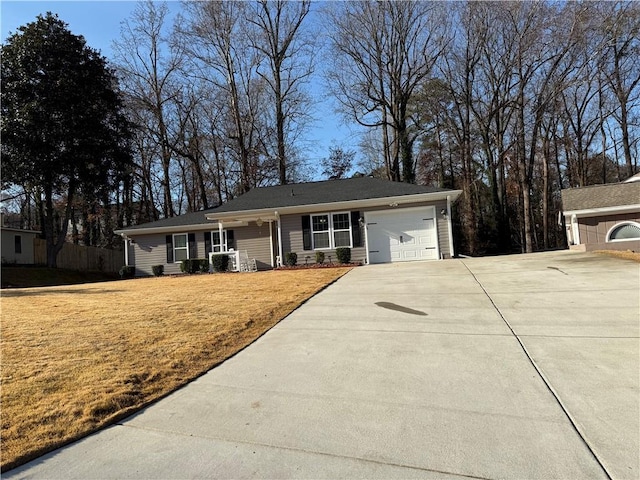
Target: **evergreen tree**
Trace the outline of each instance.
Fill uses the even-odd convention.
[[[33,22],[19,28],[17,33],[11,35],[1,47],[1,118],[3,185],[13,184],[38,192],[36,199],[41,224],[47,243],[47,262],[49,267],[56,267],[56,258],[64,243],[74,202],[79,198],[104,199],[130,163],[129,140],[129,127],[123,114],[116,79],[99,52],[87,46],[83,37],[74,35],[67,29],[67,25],[55,15],[48,13]]]

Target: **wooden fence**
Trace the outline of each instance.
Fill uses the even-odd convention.
[[[57,267],[62,268],[83,271],[91,271],[118,272],[124,264],[124,255],[122,251],[76,245],[71,243],[65,243],[62,248],[57,257]],[[46,265],[47,261],[45,240],[36,238],[34,241],[34,263]]]

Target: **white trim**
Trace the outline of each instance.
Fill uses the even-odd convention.
[[[351,220],[351,211],[337,211],[335,212],[322,212],[310,214],[310,223],[312,251],[317,251],[332,250],[344,247],[349,248],[353,248],[353,226]],[[327,230],[314,231],[313,226],[313,217],[319,217],[321,216],[327,216],[328,228]],[[339,229],[337,231],[334,227],[334,215],[346,215],[349,223],[349,229]],[[345,232],[349,232],[349,246],[336,246],[335,241],[335,232]],[[329,240],[329,247],[317,247],[316,249],[314,233],[318,233],[322,234],[327,233]]]
[[[450,196],[447,196],[447,227],[449,238],[450,256],[451,258],[455,257],[454,242],[453,242],[452,219],[451,200]]]
[[[129,266],[129,251],[128,253],[129,247],[129,240],[128,238],[124,238],[124,256],[125,266]]]
[[[571,221],[572,234],[574,245],[579,245],[580,243],[580,236],[578,218],[575,214],[571,216],[570,223]]]
[[[187,260],[190,259],[189,242],[189,233],[185,232],[186,233],[178,233],[172,234],[172,239],[173,259],[173,263],[179,263],[184,259],[178,260],[176,258],[176,248],[179,248],[180,250],[184,250],[186,249],[187,256],[186,257]],[[186,238],[186,243],[185,247],[176,247],[176,243],[175,238],[177,236],[182,236],[183,234]]]
[[[640,237],[637,237],[625,239],[615,239],[611,240],[610,237],[612,232],[617,229],[623,226],[627,225],[631,225],[636,227],[640,229],[640,224],[634,221],[621,221],[610,228],[607,233],[605,239],[605,243],[614,243],[630,241],[640,241]]]
[[[270,245],[270,254],[271,264],[272,268],[275,268],[274,248],[273,237],[273,222],[274,221],[270,220],[268,221],[269,225],[269,229],[270,237],[269,235]]]
[[[187,230],[190,232],[212,230],[210,229],[215,228],[215,224],[211,223],[205,223],[207,224],[185,225],[162,227],[134,228],[136,229],[123,229],[115,230],[114,233],[123,237],[128,236],[130,237],[138,235],[145,235],[158,233],[162,234],[179,233],[185,232]]]
[[[575,215],[579,218],[587,216],[597,216],[614,214],[619,213],[626,213],[636,211],[640,211],[640,204],[636,204],[632,205],[627,205],[608,207],[604,207],[588,209],[576,210],[568,210],[563,212],[565,217],[570,217]]]
[[[278,211],[275,211],[274,213],[277,219],[278,224],[277,228],[278,236],[278,256],[280,259],[281,264],[284,260],[284,257],[282,249],[282,230],[281,219],[280,215]],[[281,265],[277,265],[278,267]]]

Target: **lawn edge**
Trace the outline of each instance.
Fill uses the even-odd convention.
[[[6,473],[12,470],[20,467],[30,462],[85,438],[89,437],[107,428],[118,424],[127,418],[149,407],[172,394],[176,392],[190,383],[198,379],[237,355],[252,345],[290,315],[296,311],[314,297],[335,283],[351,271],[354,267],[342,267],[348,269],[341,275],[330,282],[323,286],[305,299],[298,305],[271,326],[240,349],[226,358],[215,363],[210,367],[199,374],[191,378],[180,384],[173,389],[136,406],[128,407],[108,417],[94,429],[77,435],[70,438],[57,444],[31,452],[1,466],[0,473]]]

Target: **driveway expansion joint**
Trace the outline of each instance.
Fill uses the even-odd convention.
[[[339,454],[278,445],[266,443],[224,438],[212,435],[198,435],[168,430],[117,423],[116,426],[131,428],[139,430],[186,437],[193,437],[230,443],[289,451],[334,458],[350,460],[393,467],[440,474],[475,480],[496,480],[492,478],[453,472],[430,468],[366,458],[362,457]]]
[[[536,363],[521,339],[494,301],[482,283],[478,279],[474,273],[464,261],[461,261],[470,274],[484,293],[500,317],[511,332],[513,336],[517,341],[528,360],[558,404],[576,433],[587,448],[608,479],[613,480],[612,476],[605,466],[588,440],[579,427],[577,422],[572,416],[549,381],[543,373],[542,370]]]

